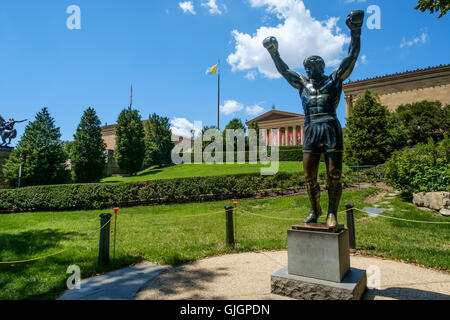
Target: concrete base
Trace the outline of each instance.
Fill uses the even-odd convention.
[[[288,232],[288,272],[289,274],[329,281],[338,282],[342,281],[350,269],[349,233],[348,229],[343,229],[336,233],[310,231],[306,230],[298,230],[290,229]]]
[[[322,280],[293,275],[288,273],[288,268],[286,267],[271,275],[271,293],[274,294],[285,296],[299,300],[360,300],[366,289],[367,281],[366,270],[351,268],[341,283]]]

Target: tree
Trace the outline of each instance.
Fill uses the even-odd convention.
[[[390,156],[393,150],[390,145],[392,138],[388,122],[388,112],[387,108],[380,104],[377,96],[367,90],[356,102],[351,114],[348,120],[345,132],[345,147],[344,156],[345,162],[349,165],[376,165],[384,163]]]
[[[234,118],[228,123],[223,134],[224,140],[224,148],[226,148],[227,136],[227,131],[230,130],[243,130],[242,137],[244,137],[244,144],[245,142],[245,134],[246,128],[240,119],[236,118]],[[239,135],[234,139],[234,151],[237,151],[237,142]]]
[[[3,169],[5,180],[10,186],[14,187],[18,185],[19,168],[22,167],[21,186],[29,186],[59,184],[68,182],[71,173],[66,169],[66,164],[68,156],[64,149],[63,142],[60,140],[61,136],[60,129],[55,126],[54,120],[50,115],[46,107],[36,114],[34,121],[29,123],[25,129],[25,131],[18,144],[17,148],[13,150]]]
[[[260,135],[260,131],[259,127],[258,122],[252,122],[248,127],[249,130],[252,129],[256,131],[256,136],[258,140],[257,139],[257,144],[256,148],[259,144]],[[247,133],[245,144],[246,142],[246,150],[248,150],[250,149],[249,132]]]
[[[420,10],[424,13],[428,9],[432,15],[435,11],[436,13],[440,11],[438,18],[440,18],[444,16],[450,8],[450,4],[449,0],[418,0],[418,5],[414,8]]]
[[[202,145],[202,151],[204,151],[206,147],[215,141],[215,137],[213,137],[212,136],[211,141],[204,141],[203,137],[204,137],[206,132],[209,130],[217,130],[217,126],[214,125],[210,126],[204,126],[202,129],[202,135],[194,139],[198,139],[202,140],[200,141]]]
[[[431,138],[436,142],[442,140],[445,134],[449,134],[450,124],[450,120],[449,115],[450,111],[450,107],[442,108],[442,104],[438,101],[435,102],[425,101],[409,104],[399,106],[396,112],[397,116],[403,123],[406,128],[408,136],[408,145],[415,145],[419,143],[427,143],[429,138]]]
[[[146,136],[146,163],[149,165],[157,165],[161,166],[165,164],[171,164],[171,152],[175,145],[171,138],[172,134],[169,122],[169,118],[165,117],[161,117],[155,113],[150,116],[148,121],[145,126]]]
[[[98,182],[103,176],[106,165],[106,146],[102,138],[101,123],[94,109],[89,107],[84,113],[78,126],[73,142],[70,147],[70,155],[73,179],[77,182],[85,183],[92,182]]]
[[[393,152],[399,150],[407,146],[408,137],[406,128],[403,123],[398,117],[395,113],[390,113],[389,111],[387,118],[389,135],[391,139],[389,144]]]
[[[139,112],[130,108],[125,108],[120,114],[115,128],[116,132],[116,141],[115,158],[120,169],[130,173],[130,174],[134,174],[141,170],[142,168],[145,155],[145,134],[144,129]]]

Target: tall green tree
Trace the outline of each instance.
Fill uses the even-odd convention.
[[[154,112],[149,118],[145,125],[146,139],[145,141],[146,145],[146,155],[145,162],[149,165],[158,165],[160,166],[171,163],[171,152],[175,145],[171,138],[172,134],[170,127],[169,118],[165,117],[161,117]]]
[[[389,135],[391,139],[389,143],[393,151],[400,150],[408,145],[407,143],[408,137],[407,130],[404,124],[399,118],[396,113],[389,112],[387,118]]]
[[[82,183],[97,182],[103,177],[106,165],[106,146],[102,138],[101,123],[94,109],[92,108],[87,108],[84,112],[74,137],[74,141],[70,147],[70,155],[72,170],[72,176],[74,181]]]
[[[236,118],[234,118],[228,123],[223,134],[224,148],[226,148],[227,140],[227,130],[243,130],[242,136],[244,139],[244,144],[245,142],[245,136],[246,128],[245,126],[240,119]],[[234,140],[234,151],[237,151],[237,140],[238,140],[237,136]]]
[[[19,142],[17,148],[14,149],[3,167],[3,171],[6,183],[13,187],[18,186],[19,167],[22,166],[21,186],[47,185],[64,183],[69,181],[70,177],[70,173],[67,169],[67,164],[68,156],[64,149],[64,145],[61,139],[60,129],[55,126],[55,121],[50,115],[46,107],[36,114],[34,121],[30,122],[25,129],[24,133]]]
[[[436,12],[436,13],[440,11],[438,18],[442,17],[447,13],[450,8],[450,1],[448,0],[418,0],[418,5],[414,8],[423,11],[424,12],[428,10],[432,14]]]
[[[116,142],[115,157],[119,168],[131,174],[135,174],[142,169],[143,163],[145,156],[145,136],[144,127],[141,121],[141,117],[137,109],[126,108],[119,115],[115,129],[116,131]]]
[[[427,143],[430,137],[436,142],[437,142],[443,139],[445,134],[449,135],[450,123],[450,119],[449,115],[450,111],[450,105],[443,109],[441,102],[437,101],[433,102],[427,101],[423,101],[415,103],[402,105],[395,111],[398,117],[403,123],[406,128],[408,136],[408,144],[413,145],[420,143]]]
[[[376,165],[384,163],[390,156],[393,150],[390,144],[392,140],[391,132],[388,123],[388,112],[387,108],[380,104],[378,97],[367,90],[356,102],[348,120],[345,132],[345,143],[344,160],[347,165]]]

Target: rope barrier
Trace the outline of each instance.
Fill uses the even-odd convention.
[[[96,233],[100,231],[111,223],[111,218],[106,224],[98,229],[97,229],[93,231],[88,232],[87,234],[90,236],[92,234]]]
[[[215,212],[214,212],[203,214],[195,215],[191,215],[187,216],[177,217],[178,218],[183,218],[181,219],[195,217],[200,217],[213,215],[221,213],[225,213],[224,212],[223,210]]]
[[[385,218],[401,221],[416,223],[431,224],[450,224],[450,222],[442,222],[426,221],[412,220],[395,217],[383,215],[382,214],[378,214],[375,216],[379,216]],[[353,209],[361,212],[369,216],[370,218],[370,214],[367,212],[363,210],[357,208],[353,208]]]
[[[297,221],[300,219],[298,218],[287,218],[275,217],[263,215],[258,214],[254,213],[252,213],[248,211],[241,209],[242,211],[251,215],[252,215],[265,218],[277,220],[288,221]],[[346,212],[348,210],[343,210],[345,211],[338,212],[338,214],[341,214]]]
[[[56,253],[36,258],[29,259],[25,260],[15,261],[10,261],[0,262],[0,264],[17,264],[30,262],[42,260],[51,257],[56,256],[65,252],[70,249],[65,249]],[[378,214],[377,216],[381,217],[395,220],[415,223],[432,224],[450,224],[450,222],[421,221],[417,220],[412,220],[389,216]],[[287,218],[268,216],[260,214],[250,212],[241,208],[240,209],[242,212],[250,215],[259,217],[269,219],[284,221],[298,221],[300,218]],[[192,215],[180,217],[176,217],[182,219],[186,218],[201,217],[215,215],[223,212],[223,210],[220,211],[207,213],[206,214]],[[94,231],[88,232],[88,236],[92,234],[97,233],[110,224],[112,220],[109,220],[105,225],[98,229]],[[235,233],[237,233],[237,209],[234,209],[235,217]],[[369,213],[361,209],[357,208],[351,208],[363,213],[370,217]],[[342,211],[338,212],[338,214],[346,213],[347,209]]]
[[[0,262],[0,264],[19,264],[24,263],[37,261],[41,260],[58,255],[69,250],[70,249],[66,249],[53,254],[52,254],[37,258],[23,260],[17,261],[10,261]],[[88,236],[89,235],[96,233],[100,231],[108,225],[110,224],[111,220],[105,224],[105,225],[100,228],[95,230],[96,231],[88,232]]]
[[[41,260],[54,256],[58,255],[68,250],[69,249],[66,249],[59,252],[52,254],[37,258],[29,259],[28,260],[12,261],[0,262],[0,264],[17,264],[29,262]]]
[[[244,210],[241,208],[240,210],[245,213],[255,216],[261,217],[269,219],[279,220],[286,221],[297,221],[300,219],[298,218],[288,218],[274,217],[263,215],[258,214],[249,212],[249,211]]]

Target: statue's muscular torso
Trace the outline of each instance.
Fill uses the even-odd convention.
[[[334,72],[331,76],[322,78],[322,81],[313,84],[313,82],[305,77],[301,77],[303,85],[299,88],[299,91],[307,123],[310,116],[326,114],[335,117],[336,115],[336,110],[339,104],[342,90],[342,80],[334,78]]]

